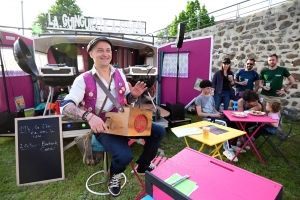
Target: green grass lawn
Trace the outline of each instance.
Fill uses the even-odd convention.
[[[91,167],[85,166],[82,162],[82,157],[76,145],[64,152],[65,180],[63,181],[27,186],[16,186],[16,179],[15,141],[14,137],[0,137],[0,199],[41,199],[45,200],[52,199],[100,199],[99,196],[89,193],[85,187],[85,181],[91,174],[101,169],[101,165],[98,167]],[[234,165],[259,175],[280,183],[284,186],[283,193],[284,199],[291,200],[296,200],[300,199],[300,193],[299,189],[300,185],[300,123],[298,122],[294,127],[293,135],[282,145],[281,149],[292,163],[286,163],[282,158],[275,154],[268,160],[267,165],[262,165],[256,156],[250,151],[239,156],[239,161]],[[161,148],[163,149],[167,157],[171,157],[186,147],[183,138],[178,138],[169,130],[162,142]],[[131,172],[131,168],[127,167],[125,173],[128,179],[128,183],[123,189],[121,196],[115,199],[129,200],[134,199],[140,188],[138,181]],[[134,159],[135,161],[142,150],[141,144],[133,144],[132,149],[134,153]],[[191,148],[199,150],[200,144],[190,140]],[[262,156],[266,155],[270,148],[266,146],[260,152]],[[70,143],[73,139],[64,139],[64,145]],[[284,122],[284,129],[289,128],[289,124]],[[258,144],[263,140],[260,138],[255,142]],[[193,115],[186,115],[191,118],[195,121]],[[251,187],[250,184],[244,187]],[[225,162],[228,162],[224,157]]]

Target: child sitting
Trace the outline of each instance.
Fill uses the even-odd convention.
[[[267,116],[274,120],[277,122],[272,123],[268,123],[262,126],[257,132],[254,136],[255,140],[256,139],[260,136],[266,134],[272,134],[272,135],[276,134],[278,127],[280,119],[279,114],[280,111],[282,106],[281,107],[281,103],[277,101],[271,102],[273,101],[267,101],[266,106],[266,111],[269,112]]]
[[[197,97],[195,101],[197,113],[199,117],[205,118],[209,118],[213,120],[218,119],[225,121],[227,123],[228,127],[230,122],[228,119],[224,118],[224,116],[216,110],[215,106],[215,102],[213,96],[211,96],[211,92],[212,82],[209,80],[203,80],[200,84],[200,86],[202,93]],[[223,153],[229,160],[233,159],[235,155],[231,148],[230,142],[226,141],[223,146],[225,151]],[[237,157],[232,161],[236,162],[239,161]]]

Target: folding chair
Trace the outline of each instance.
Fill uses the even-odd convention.
[[[134,173],[138,180],[141,186],[141,188],[140,190],[134,199],[135,200],[139,200],[144,196],[146,195],[146,187],[143,181],[137,172],[138,165],[134,166],[132,162],[130,162],[130,165],[132,169],[131,173]],[[167,159],[167,157],[161,155],[162,154],[164,154],[162,150],[161,150],[160,154],[154,158],[151,162],[151,165],[153,165],[157,167],[160,164],[166,161]],[[145,144],[145,142],[142,138],[142,140],[138,139],[130,139],[128,143],[129,147],[130,146],[135,142],[137,142],[143,145]]]
[[[232,107],[234,111],[237,111],[238,107],[238,101],[233,101],[233,106]]]
[[[285,159],[285,161],[289,163],[289,161],[279,149],[283,142],[287,140],[292,132],[294,123],[298,114],[299,113],[295,111],[284,107],[281,112],[281,116],[280,121],[284,118],[285,118],[286,123],[289,123],[289,128],[288,132],[283,131],[276,131],[278,132],[274,135],[269,134],[267,135],[262,135],[262,136],[264,139],[263,143],[256,149],[260,149],[264,144],[268,143],[272,148],[272,150],[268,156],[263,160],[267,161],[275,152]],[[275,137],[280,140],[278,141],[280,142],[274,143],[271,138],[274,138]]]
[[[133,172],[136,176],[138,180],[139,181],[142,188],[141,189],[138,193],[134,199],[135,200],[139,200],[146,195],[146,187],[144,183],[138,174],[136,170],[138,166],[139,165],[135,166],[134,166],[132,162],[131,161],[130,165],[132,169],[132,174]],[[157,166],[160,164],[164,163],[167,159],[166,157],[158,156],[156,156],[151,162],[152,165]],[[147,174],[147,171],[146,172]]]
[[[202,118],[202,120],[211,122],[225,126],[227,126],[227,123],[225,121],[217,119],[211,118]],[[196,115],[195,117],[196,121],[199,121],[199,118],[196,107],[197,105],[194,103]]]

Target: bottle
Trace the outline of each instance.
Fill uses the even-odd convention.
[[[224,104],[222,102],[219,108],[219,112],[222,113],[224,109]]]

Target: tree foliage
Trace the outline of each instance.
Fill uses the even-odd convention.
[[[176,36],[177,34],[178,29],[178,25],[180,22],[185,23],[186,27],[185,28],[185,32],[193,31],[215,25],[214,17],[212,16],[210,17],[206,8],[204,4],[201,7],[198,0],[194,0],[196,1],[189,1],[187,2],[186,11],[182,10],[179,14],[179,15],[175,17],[171,24],[167,26],[167,28],[161,31],[157,34],[158,38],[160,37],[167,36]]]
[[[64,14],[66,14],[70,16],[78,15],[82,15],[82,12],[80,8],[76,3],[76,0],[56,0],[55,3],[55,5],[52,5],[48,12],[46,13],[40,13],[36,18],[32,25],[32,27],[39,27],[43,30],[45,30],[47,26],[47,13],[61,15]],[[61,16],[59,16],[57,20],[61,20]],[[48,31],[43,31],[46,32],[50,32]]]

